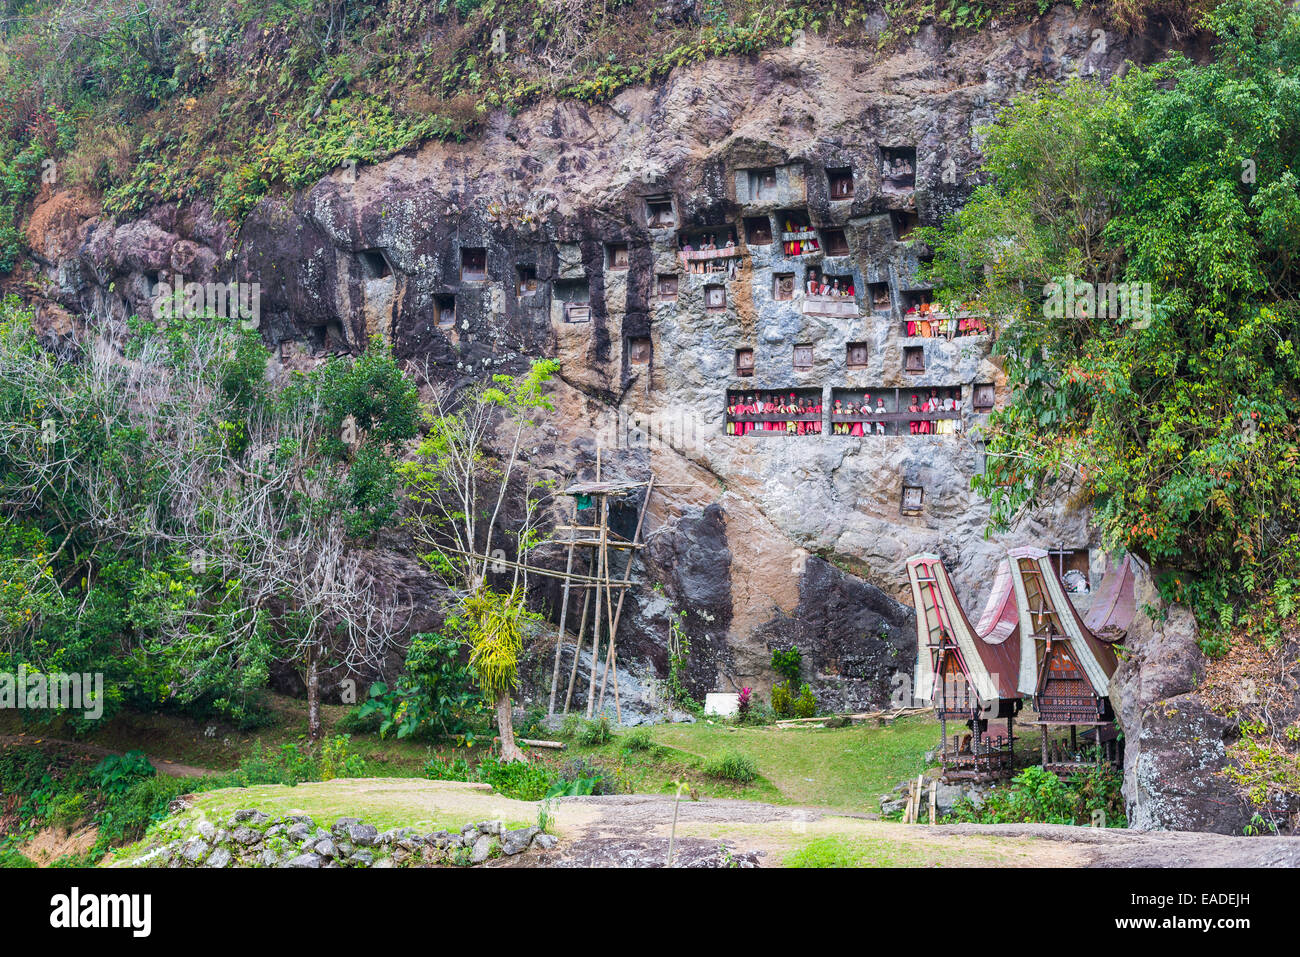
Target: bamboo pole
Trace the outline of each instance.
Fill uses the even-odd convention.
[[[612,664],[614,671],[616,714],[621,724],[621,706],[619,701],[618,680],[616,657],[616,637],[627,588],[620,589],[618,603],[612,626],[610,652],[602,681],[599,705],[603,706],[605,691],[605,684]],[[655,478],[652,472],[647,488],[632,541],[634,545],[639,543],[645,517],[648,511],[650,498],[655,484]],[[631,571],[635,553],[629,556],[622,583],[626,587],[630,582]]]
[[[600,656],[600,628],[602,592],[598,584],[595,590],[595,612],[593,622],[593,658],[586,711],[587,719],[593,718],[597,686],[597,673]],[[604,577],[607,573],[605,568],[606,552],[603,546],[597,549],[597,579]],[[607,496],[602,494],[600,508],[602,528],[601,538],[604,539],[604,528],[607,517]]]
[[[588,616],[591,594],[591,590],[585,590],[580,625],[578,629],[573,662],[570,673],[563,712],[566,716],[570,710],[572,696],[576,682],[580,654]],[[595,554],[589,563],[589,573],[594,571]]]
[[[610,579],[610,568],[609,553],[606,548],[605,557],[606,615],[609,628],[607,644],[605,669],[602,678],[600,687],[599,706],[603,709],[605,682],[608,676],[611,661],[615,652],[615,632],[616,624],[613,613],[613,598]],[[616,722],[621,723],[621,708],[616,700]],[[593,669],[593,681],[592,692],[595,693],[595,673]],[[614,678],[617,684],[617,671]]]
[[[566,625],[571,583],[568,577],[572,570],[575,548],[574,544],[570,542],[567,554],[566,573],[563,590],[562,607],[557,637],[548,707],[548,715],[554,715],[558,686],[562,648]]]

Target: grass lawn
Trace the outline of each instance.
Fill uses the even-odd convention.
[[[774,727],[740,728],[717,722],[652,726],[649,734],[662,749],[656,753],[622,751],[629,731],[619,731],[611,743],[595,747],[571,747],[569,751],[606,763],[621,760],[634,790],[645,793],[671,793],[673,779],[682,775],[706,795],[877,812],[879,797],[905,779],[925,770],[924,754],[938,743],[938,724],[925,715],[913,715],[883,728],[865,724],[838,729],[779,730]],[[750,785],[741,786],[711,778],[704,773],[705,762],[731,749],[747,754],[756,761],[760,777]]]

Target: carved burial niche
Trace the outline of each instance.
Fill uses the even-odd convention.
[[[793,368],[798,371],[804,371],[811,370],[813,366],[814,354],[813,344],[796,344],[793,348]]]
[[[434,297],[434,309],[436,325],[440,328],[450,328],[455,326],[455,297],[450,295],[440,295]]]
[[[845,296],[850,295],[850,291],[856,292],[854,285],[853,274],[842,274],[838,275],[828,274],[824,278],[824,283],[833,294],[837,290],[840,295]]]
[[[485,247],[462,247],[460,277],[462,281],[467,282],[485,281],[487,277],[487,252]]]
[[[736,240],[734,227],[724,223],[718,226],[697,227],[679,231],[679,247],[685,249],[688,245],[695,251],[703,250],[711,247],[724,250],[729,239],[734,244]],[[739,255],[738,251],[734,254]]]
[[[915,186],[916,151],[914,146],[881,147],[882,177],[883,188],[887,191],[904,192],[913,190]]]
[[[890,216],[894,236],[897,241],[908,239],[919,224],[919,217],[915,212],[907,211],[891,211]]]
[[[807,234],[813,232],[809,215],[806,209],[798,208],[779,211],[776,215],[784,238],[799,238],[801,234]]]
[[[901,497],[901,510],[903,515],[914,515],[921,513],[923,506],[924,490],[922,486],[912,485],[903,485]]]
[[[827,256],[844,256],[849,254],[850,250],[844,229],[829,229],[821,231],[823,249]]]
[[[627,243],[617,242],[606,244],[606,267],[611,270],[626,270],[629,266],[629,249]]]
[[[993,383],[978,383],[973,385],[972,394],[972,405],[975,412],[989,412],[993,410],[995,402],[995,389]]]
[[[646,221],[649,228],[655,229],[676,227],[676,219],[671,196],[665,194],[654,196],[650,196],[645,198],[646,216]]]
[[[587,322],[591,319],[590,298],[590,290],[586,280],[567,280],[554,283],[555,299],[562,304],[564,321],[570,323]]]
[[[846,346],[846,366],[850,369],[860,369],[867,367],[869,355],[868,345],[864,342],[849,342]]]
[[[748,377],[753,375],[755,366],[754,351],[752,348],[740,348],[735,351],[735,375],[743,377]]]
[[[718,311],[725,310],[727,303],[726,290],[724,286],[715,284],[716,285],[706,285],[704,289],[705,306],[708,311]]]
[[[875,312],[889,312],[891,305],[890,287],[888,282],[867,283],[867,291],[871,307]]]
[[[749,189],[751,198],[756,201],[767,201],[775,198],[777,191],[777,180],[775,167],[749,170]]]
[[[756,216],[754,217],[745,217],[743,221],[747,245],[770,245],[773,240],[771,221],[768,216]]]
[[[906,346],[903,350],[903,359],[904,371],[908,373],[923,373],[925,370],[925,355],[923,346]]]
[[[906,290],[901,293],[902,307],[905,314],[909,313],[912,309],[931,304],[933,296],[933,292],[929,290]]]
[[[516,290],[518,298],[535,295],[538,289],[538,283],[536,267],[529,265],[519,265],[516,271]]]
[[[650,363],[652,348],[651,339],[647,337],[629,337],[627,341],[627,350],[629,365],[645,365]]]
[[[656,278],[656,298],[661,301],[674,301],[678,299],[679,277],[675,274],[668,273],[666,274],[658,274]]]
[[[368,249],[358,253],[364,277],[368,280],[387,278],[392,275],[392,269],[385,253],[379,249]]]
[[[851,167],[839,167],[837,168],[827,168],[827,174],[830,199],[834,201],[852,199],[854,192],[854,181]]]
[[[788,301],[794,299],[795,283],[794,273],[776,273],[773,277],[773,299],[779,301]]]

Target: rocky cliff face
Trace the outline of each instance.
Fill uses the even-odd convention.
[[[906,605],[904,559],[918,550],[942,554],[967,604],[976,604],[1006,546],[1031,542],[1084,550],[1094,545],[1083,510],[1031,515],[1011,535],[984,539],[987,510],[968,483],[981,464],[975,386],[1005,387],[988,337],[910,338],[903,314],[926,292],[915,276],[925,250],[904,240],[913,224],[935,225],[964,201],[977,178],[979,127],[1019,89],[1077,74],[1107,76],[1161,53],[1161,39],[1110,36],[1065,5],[1033,24],[954,41],[931,31],[891,54],[827,46],[811,36],[759,58],[712,61],[681,69],[660,86],[626,91],[605,106],[553,102],[492,119],[482,140],[462,145],[432,144],[374,167],[341,170],[300,195],[264,203],[234,236],[202,206],[157,208],[143,221],[118,224],[99,217],[87,199],[63,193],[48,197],[33,219],[28,239],[43,263],[47,318],[83,312],[107,327],[147,308],[158,279],[259,282],[261,331],[292,362],[333,350],[357,350],[374,334],[440,379],[470,381],[551,355],[563,363],[555,410],[528,439],[530,461],[554,478],[592,478],[599,445],[605,478],[656,476],[641,580],[663,582],[663,593],[635,590],[621,630],[621,663],[632,673],[665,675],[667,619],[673,608],[685,609],[694,647],[687,681],[696,692],[770,686],[770,649],[796,644],[823,704],[845,709],[883,705],[909,661],[914,622]],[[959,391],[963,429],[946,435],[727,435],[724,415],[729,390],[838,397],[868,393],[902,401],[933,388]],[[852,284],[857,297],[827,316],[803,292],[811,272]],[[739,253],[719,271],[692,272],[677,254],[686,241],[698,248],[711,236]],[[788,223],[811,227],[818,249],[793,256],[780,238]],[[913,187],[886,177],[898,159],[915,170]],[[737,350],[753,350],[753,374],[737,375]],[[920,508],[902,509],[904,485],[922,489]]]
[[[1208,660],[1197,644],[1197,624],[1187,609],[1163,603],[1148,575],[1139,577],[1136,594],[1138,612],[1124,642],[1127,653],[1111,681],[1111,699],[1125,737],[1124,788],[1129,826],[1142,830],[1180,829],[1239,835],[1251,824],[1260,832],[1295,833],[1300,826],[1300,806],[1292,792],[1280,787],[1285,763],[1273,766],[1274,775],[1253,776],[1251,748],[1243,739],[1242,725],[1257,722],[1282,729],[1300,718],[1300,651],[1293,641],[1269,653],[1239,649],[1221,661]]]

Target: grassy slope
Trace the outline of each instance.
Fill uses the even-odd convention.
[[[1081,863],[1076,851],[1040,840],[982,835],[937,835],[925,828],[832,815],[806,822],[796,815],[787,820],[752,822],[720,818],[703,821],[682,821],[676,835],[766,852],[766,864],[802,867],[939,867],[1065,865]],[[294,788],[261,787],[210,792],[199,796],[194,806],[158,824],[144,840],[118,850],[101,862],[105,866],[120,866],[142,855],[152,844],[188,837],[201,819],[220,820],[236,809],[255,806],[274,814],[305,813],[327,826],[340,816],[359,816],[382,827],[411,825],[424,829],[458,829],[461,823],[498,818],[513,828],[537,822],[537,803],[511,801],[471,785],[390,779],[339,779]],[[618,836],[618,825],[590,804],[563,801],[551,810],[551,830],[563,840]],[[629,829],[639,838],[669,835],[671,817],[666,806],[660,821],[642,812]]]
[[[637,793],[672,794],[675,779],[686,778],[702,797],[740,799],[792,806],[790,819],[761,822],[728,820],[682,823],[679,835],[719,841],[726,839],[768,852],[765,861],[793,866],[1013,866],[1039,863],[1077,863],[1038,841],[984,836],[934,837],[927,830],[865,819],[878,808],[879,795],[924,769],[924,753],[937,742],[937,723],[919,714],[883,728],[868,724],[838,729],[778,730],[774,728],[738,728],[718,723],[656,726],[648,730],[656,747],[649,751],[625,751],[629,731],[618,731],[611,742],[593,747],[570,745],[562,752],[534,751],[534,758],[557,766],[579,757],[597,762],[619,777],[623,786]],[[285,787],[278,784],[198,793],[191,808],[157,825],[149,837],[111,855],[104,864],[125,861],[162,836],[192,828],[201,818],[218,819],[241,807],[258,807],[272,814],[305,813],[327,826],[340,816],[359,816],[378,825],[456,829],[465,822],[499,817],[513,827],[537,822],[538,804],[504,798],[479,786],[426,781],[420,774],[432,746],[359,734],[352,737],[352,751],[367,757],[367,777]],[[251,750],[258,739],[267,747],[299,741],[306,732],[300,701],[276,697],[274,723],[253,735],[205,737],[203,724],[172,717],[121,716],[91,735],[96,744],[118,750],[146,745],[150,753],[190,765],[227,768]],[[731,749],[753,756],[761,777],[746,786],[711,778],[703,770],[707,760]],[[554,810],[561,837],[579,837],[596,816],[591,805],[569,803]],[[843,812],[808,821],[792,809],[802,804]],[[346,709],[329,708],[325,717],[331,727]]]
[[[874,811],[880,794],[924,769],[923,754],[938,742],[937,723],[922,715],[903,719],[886,728],[862,725],[845,728],[783,731],[772,728],[741,728],[710,722],[652,727],[651,736],[661,748],[654,753],[624,751],[625,732],[618,732],[612,742],[592,748],[571,744],[562,752],[535,750],[536,759],[558,766],[577,756],[619,770],[628,788],[639,793],[671,793],[673,780],[684,776],[704,795]],[[244,733],[180,717],[121,713],[79,739],[114,751],[143,750],[154,759],[215,770],[230,770],[259,743],[269,750],[306,740],[306,723],[301,701],[278,695],[271,698],[273,721],[268,726]],[[349,749],[366,759],[368,773],[381,776],[420,777],[430,755],[450,756],[455,750],[449,743],[428,743],[354,733]],[[706,761],[731,748],[748,754],[756,760],[761,778],[745,786],[706,777],[702,769]],[[73,737],[58,723],[47,729],[21,728],[14,712],[0,712],[0,735],[26,731],[29,739]],[[327,734],[349,709],[341,706],[322,706]]]
[[[938,742],[937,723],[920,715],[903,719],[886,728],[864,725],[835,729],[779,730],[773,727],[738,728],[722,723],[706,723],[654,726],[651,733],[657,744],[672,749],[657,755],[630,753],[624,759],[637,792],[671,793],[673,777],[683,774],[707,795],[737,797],[780,804],[801,804],[876,812],[880,795],[924,769],[924,753]],[[755,759],[761,777],[751,785],[740,787],[704,777],[702,769],[706,761],[728,750],[742,751]],[[621,736],[612,743],[596,748],[574,748],[574,752],[602,760],[621,757]]]

